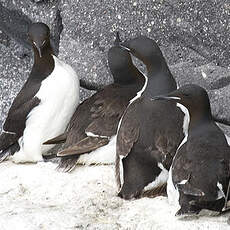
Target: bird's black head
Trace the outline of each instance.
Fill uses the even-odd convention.
[[[40,59],[43,55],[45,50],[47,49],[51,51],[53,54],[50,44],[50,31],[49,27],[45,24],[40,22],[36,23],[31,24],[30,29],[29,27],[28,36],[30,41],[34,49],[35,53],[39,55]]]
[[[129,51],[119,46],[120,42],[119,34],[117,33],[116,39],[113,47],[109,49],[108,54],[108,64],[111,72],[113,76],[114,80],[115,83],[124,84],[129,83],[135,79],[132,73],[133,72],[137,71],[137,70],[133,64]]]
[[[145,36],[139,36],[139,37],[129,40],[120,44],[123,47],[130,51],[132,54],[133,55],[142,61],[147,67],[148,68],[153,65],[156,67],[160,67],[159,66],[164,59],[162,53],[160,49],[155,41]]]
[[[211,112],[209,98],[207,93],[205,89],[197,85],[193,84],[188,84],[190,85],[185,85],[174,91],[166,95],[158,96],[154,97],[153,100],[163,100],[174,101],[186,107],[189,111],[190,116],[193,117],[207,117],[207,118],[211,117]]]

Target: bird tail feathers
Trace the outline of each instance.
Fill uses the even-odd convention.
[[[5,160],[11,155],[13,155],[17,150],[18,152],[19,146],[17,142],[18,139],[16,134],[4,132],[0,135],[0,163]]]
[[[60,144],[65,142],[67,137],[67,133],[64,133],[60,135],[48,140],[42,144],[45,144],[43,145],[56,144]]]

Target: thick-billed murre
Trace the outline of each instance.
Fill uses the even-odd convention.
[[[152,97],[161,94],[168,93],[176,89],[176,83],[158,46],[155,41],[145,36],[141,36],[125,42],[120,45],[128,50],[145,64],[147,68],[147,81],[145,86],[138,96],[133,99],[123,115],[118,132],[117,139],[116,175],[119,192],[119,196],[126,199],[137,197],[145,190],[157,190],[162,186],[166,185],[169,169],[174,155],[184,135],[182,130],[183,120],[183,113],[176,107],[176,103],[172,104],[160,101],[152,101]],[[175,122],[170,122],[172,118]]]
[[[79,80],[74,70],[68,65],[59,60],[53,53],[50,43],[50,31],[48,26],[43,23],[33,23],[29,29],[28,36],[33,48],[34,56],[34,63],[29,77],[14,100],[10,108],[6,119],[3,126],[3,131],[0,137],[0,156],[3,161],[9,154],[13,154],[12,159],[15,163],[30,162],[35,162],[43,160],[42,154],[47,152],[52,146],[43,146],[42,143],[46,140],[63,132],[68,124],[73,113],[79,102]]]
[[[128,51],[119,46],[120,40],[118,34],[115,43],[115,44],[108,52],[108,64],[111,72],[114,79],[114,83],[109,85],[81,103],[76,110],[70,122],[68,130],[61,135],[46,142],[45,144],[60,143],[64,142],[64,150],[56,154],[61,157],[58,168],[66,171],[70,171],[75,167],[77,163],[82,164],[110,164],[115,162],[116,138],[118,123],[131,99],[136,96],[137,92],[141,90],[145,82],[145,78],[139,70],[133,65],[131,57]]]
[[[203,88],[196,85],[185,85],[179,89],[163,96],[154,97],[155,100],[166,100],[173,103],[177,102],[179,107],[185,112],[186,116],[184,123],[184,129],[186,134],[184,139],[181,143],[174,158],[170,169],[169,178],[167,184],[167,195],[168,193],[169,202],[179,204],[179,209],[175,215],[185,215],[196,214],[205,209],[220,212],[227,209],[226,205],[230,197],[227,193],[230,179],[230,149],[225,136],[221,129],[217,126],[212,117],[208,94]],[[172,118],[171,122],[174,122]]]

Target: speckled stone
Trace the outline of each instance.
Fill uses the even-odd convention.
[[[7,42],[7,47],[1,43],[0,46],[0,51],[1,55],[0,62],[0,131],[2,127],[2,123],[5,118],[10,105],[23,84],[26,80],[30,71],[31,65],[32,67],[31,57],[28,56],[20,57],[17,51],[21,49],[20,45],[12,40]],[[1,33],[0,36],[1,38]]]
[[[230,118],[229,113],[230,91],[229,92],[230,75],[230,71],[228,68],[217,66],[211,63],[198,66],[194,66],[192,62],[183,62],[170,66],[170,68],[177,81],[179,86],[181,86],[185,84],[189,84],[194,83],[199,85],[206,89],[208,93],[210,100],[213,115],[219,118]]]
[[[178,43],[184,46],[194,49],[208,60],[215,61],[222,65],[226,65],[230,63],[229,58],[229,51],[230,38],[226,35],[226,31],[229,31],[229,24],[230,4],[228,0],[217,1],[215,0],[198,0],[194,1],[178,0],[171,1],[161,0],[133,0],[127,1],[123,0],[119,1],[85,1],[63,0],[61,6],[61,13],[66,30],[72,38],[80,37],[81,41],[92,43],[92,46],[102,51],[106,50],[111,43],[116,30],[123,32],[125,37],[128,38],[142,34],[150,36],[160,43],[166,45],[169,43]]]
[[[62,30],[62,27],[58,1],[46,1],[43,3],[37,4],[39,3],[34,3],[29,0],[19,0],[15,1],[1,0],[0,3],[0,17],[1,21],[0,25],[0,29],[6,32],[8,35],[19,43],[30,49],[30,45],[27,39],[27,33],[29,25],[33,22],[40,22],[40,21],[45,23],[50,27],[51,31],[52,44],[54,48],[56,53],[58,53],[59,45],[60,34]]]
[[[0,63],[5,63],[0,67],[1,73],[1,108],[3,108],[0,112],[1,119],[3,119],[12,99],[16,94],[27,77],[31,67],[32,56],[27,44],[24,40],[26,36],[25,31],[16,28],[12,31],[3,22],[19,21],[22,27],[33,21],[43,21],[50,26],[55,46],[60,58],[72,66],[80,78],[101,86],[112,82],[112,77],[107,65],[107,51],[113,44],[116,31],[120,31],[121,37],[124,40],[143,34],[155,39],[160,46],[169,65],[179,85],[195,83],[207,88],[210,98],[213,114],[221,118],[225,118],[230,122],[229,108],[230,58],[230,0],[193,0],[189,1],[183,0],[125,0],[115,1],[97,0],[93,1],[85,0],[0,0],[0,13],[1,5],[12,15],[11,20],[0,21],[0,30],[5,32],[0,34],[0,48],[2,52]],[[81,100],[94,93],[81,89]],[[139,61],[138,66],[144,69]],[[9,81],[9,76],[13,76]]]

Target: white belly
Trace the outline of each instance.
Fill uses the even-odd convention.
[[[116,152],[116,135],[111,137],[110,142],[106,145],[99,148],[94,151],[93,151],[88,154],[84,154],[79,157],[78,164],[83,164],[87,165],[94,164],[114,164],[115,160]]]
[[[39,105],[32,110],[27,117],[26,126],[22,137],[20,141],[20,151],[13,156],[13,161],[17,163],[22,162],[34,162],[42,160],[42,153],[46,152],[54,146],[52,145],[42,145],[45,141],[54,137],[64,132],[79,102],[79,81],[77,76],[71,67],[62,62],[55,57],[54,56],[55,63],[55,67],[50,76],[43,80],[40,88],[36,95],[41,101]]]

